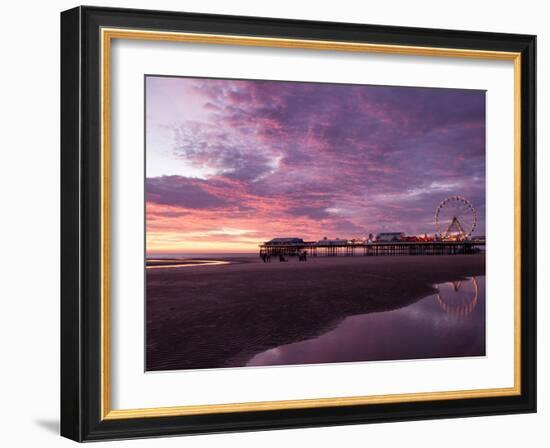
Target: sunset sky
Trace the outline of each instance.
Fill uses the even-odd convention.
[[[402,231],[408,234],[434,234],[434,209],[447,196],[459,194],[470,200],[478,213],[477,236],[485,233],[485,91],[265,81],[247,81],[147,76],[146,81],[146,215],[147,253],[251,252],[259,250],[257,245],[274,237],[295,236],[310,240],[329,238],[360,238],[383,231]]]

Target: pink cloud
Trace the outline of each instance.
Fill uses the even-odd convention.
[[[485,92],[478,91],[258,81],[219,80],[184,78],[154,78],[153,96],[165,81],[173,93],[169,100],[171,110],[180,110],[181,118],[173,117],[171,149],[174,163],[180,161],[191,167],[190,176],[160,176],[147,179],[147,230],[157,235],[166,232],[183,235],[181,246],[207,235],[214,240],[234,241],[249,248],[252,240],[291,234],[314,239],[326,236],[355,237],[383,230],[396,230],[414,233],[434,231],[425,227],[439,201],[449,193],[468,196],[480,210],[480,229],[484,229]],[[442,185],[451,181],[460,186],[460,191],[446,191],[432,187],[435,181]],[[213,173],[207,177],[193,177],[192,170]],[[161,109],[162,99],[157,99],[154,110]],[[221,228],[230,229],[227,235],[215,230]],[[154,111],[147,111],[148,121]],[[149,150],[146,157],[156,157]]]

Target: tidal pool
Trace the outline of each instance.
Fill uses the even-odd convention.
[[[434,285],[437,292],[410,305],[396,310],[350,316],[344,319],[333,329],[315,338],[284,345],[256,354],[247,362],[248,366],[282,365],[369,361],[481,356],[485,356],[485,275]]]

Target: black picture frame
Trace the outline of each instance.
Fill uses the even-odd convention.
[[[61,391],[61,435],[79,441],[305,427],[536,412],[536,65],[536,36],[526,35],[290,20],[92,7],[78,7],[61,13]],[[521,394],[512,396],[438,400],[398,403],[335,406],[310,408],[118,419],[101,419],[101,204],[100,101],[101,97],[100,30],[104,27],[310,40],[366,43],[521,53],[521,59],[521,242],[521,304],[520,311],[521,333]]]

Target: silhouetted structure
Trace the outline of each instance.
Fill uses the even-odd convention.
[[[481,252],[485,247],[485,240],[448,241],[416,241],[364,242],[360,243],[346,240],[323,240],[315,242],[307,242],[297,237],[292,241],[282,242],[280,237],[260,245],[260,255],[297,256],[304,252],[309,256],[379,256],[390,255],[394,256],[405,255],[441,255],[472,254]]]

